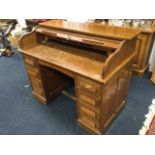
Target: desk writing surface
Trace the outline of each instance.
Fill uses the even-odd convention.
[[[70,22],[59,20],[52,20],[40,24],[40,26],[45,27],[56,29],[71,31],[81,33],[85,33],[86,35],[90,34],[91,35],[97,36],[110,38],[124,40],[130,40],[137,36],[140,32],[140,30],[136,30],[128,28],[129,29],[125,29],[120,27],[110,27],[105,25],[89,23],[78,23]]]
[[[52,42],[54,43],[46,44],[38,44],[26,50],[26,52],[23,51],[23,53],[27,54],[44,61],[49,63],[55,65],[73,72],[78,73],[84,75],[88,77],[92,77],[96,79],[100,79],[101,80],[102,71],[103,69],[105,59],[106,61],[107,56],[91,52],[88,50],[77,48],[58,43]]]

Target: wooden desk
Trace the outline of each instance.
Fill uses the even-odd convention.
[[[50,21],[43,23],[34,31],[22,37],[20,41],[20,49],[23,55],[26,68],[31,82],[33,95],[40,101],[45,104],[46,104],[54,97],[62,92],[73,99],[74,99],[77,105],[77,113],[78,111],[77,120],[78,124],[91,133],[96,134],[100,134],[104,132],[125,104],[127,96],[129,83],[131,75],[131,67],[136,53],[134,49],[135,47],[136,37],[140,32],[136,30],[125,31],[120,28],[111,28],[104,26],[95,26],[97,25],[87,23],[83,24],[60,21]],[[70,84],[74,84],[76,93],[74,97],[63,91],[72,85]]]

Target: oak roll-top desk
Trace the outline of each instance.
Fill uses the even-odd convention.
[[[130,29],[126,31],[120,28],[110,28],[106,26],[87,23],[74,23],[65,21],[53,20],[41,24],[32,32],[23,36],[20,40],[20,50],[22,53],[27,71],[32,87],[32,93],[38,100],[45,104],[46,104],[54,97],[62,92],[76,101],[78,115],[77,120],[78,124],[91,133],[96,134],[101,134],[110,124],[125,104],[128,92],[128,88],[131,75],[131,68],[133,60],[136,54],[135,49],[134,51],[136,37],[139,33],[139,31]],[[75,96],[72,96],[65,91],[72,83],[75,85]]]

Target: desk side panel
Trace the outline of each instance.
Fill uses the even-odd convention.
[[[22,51],[30,48],[36,45],[44,39],[44,37],[43,36],[38,34],[34,31],[31,32],[26,34],[22,36],[19,40],[19,47],[21,50]]]
[[[108,79],[106,81],[112,77],[125,66],[127,65],[127,63],[134,59],[134,58],[136,55],[135,44],[136,46],[136,38],[133,39],[129,41],[123,41],[120,45],[120,47],[114,52],[116,53],[111,54],[105,62],[105,64],[103,70],[102,75],[104,79]]]

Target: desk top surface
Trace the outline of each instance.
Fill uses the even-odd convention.
[[[40,26],[49,28],[54,29],[69,31],[78,33],[82,33],[88,35],[92,35],[97,36],[104,37],[121,40],[130,40],[137,36],[141,31],[139,30],[131,29],[129,28],[127,29],[119,27],[110,27],[105,25],[89,23],[79,23],[71,22],[60,20],[51,20],[40,24]]]
[[[89,51],[91,50],[86,50],[72,47],[65,45],[63,45],[59,43],[53,43],[55,42],[48,44],[38,44],[22,52],[28,55],[32,56],[39,59],[43,61],[68,70],[75,73],[84,75],[85,76],[91,78],[96,79],[99,81],[103,81],[102,78],[102,72],[105,60],[106,60],[107,56],[102,54],[103,55],[95,53]]]

